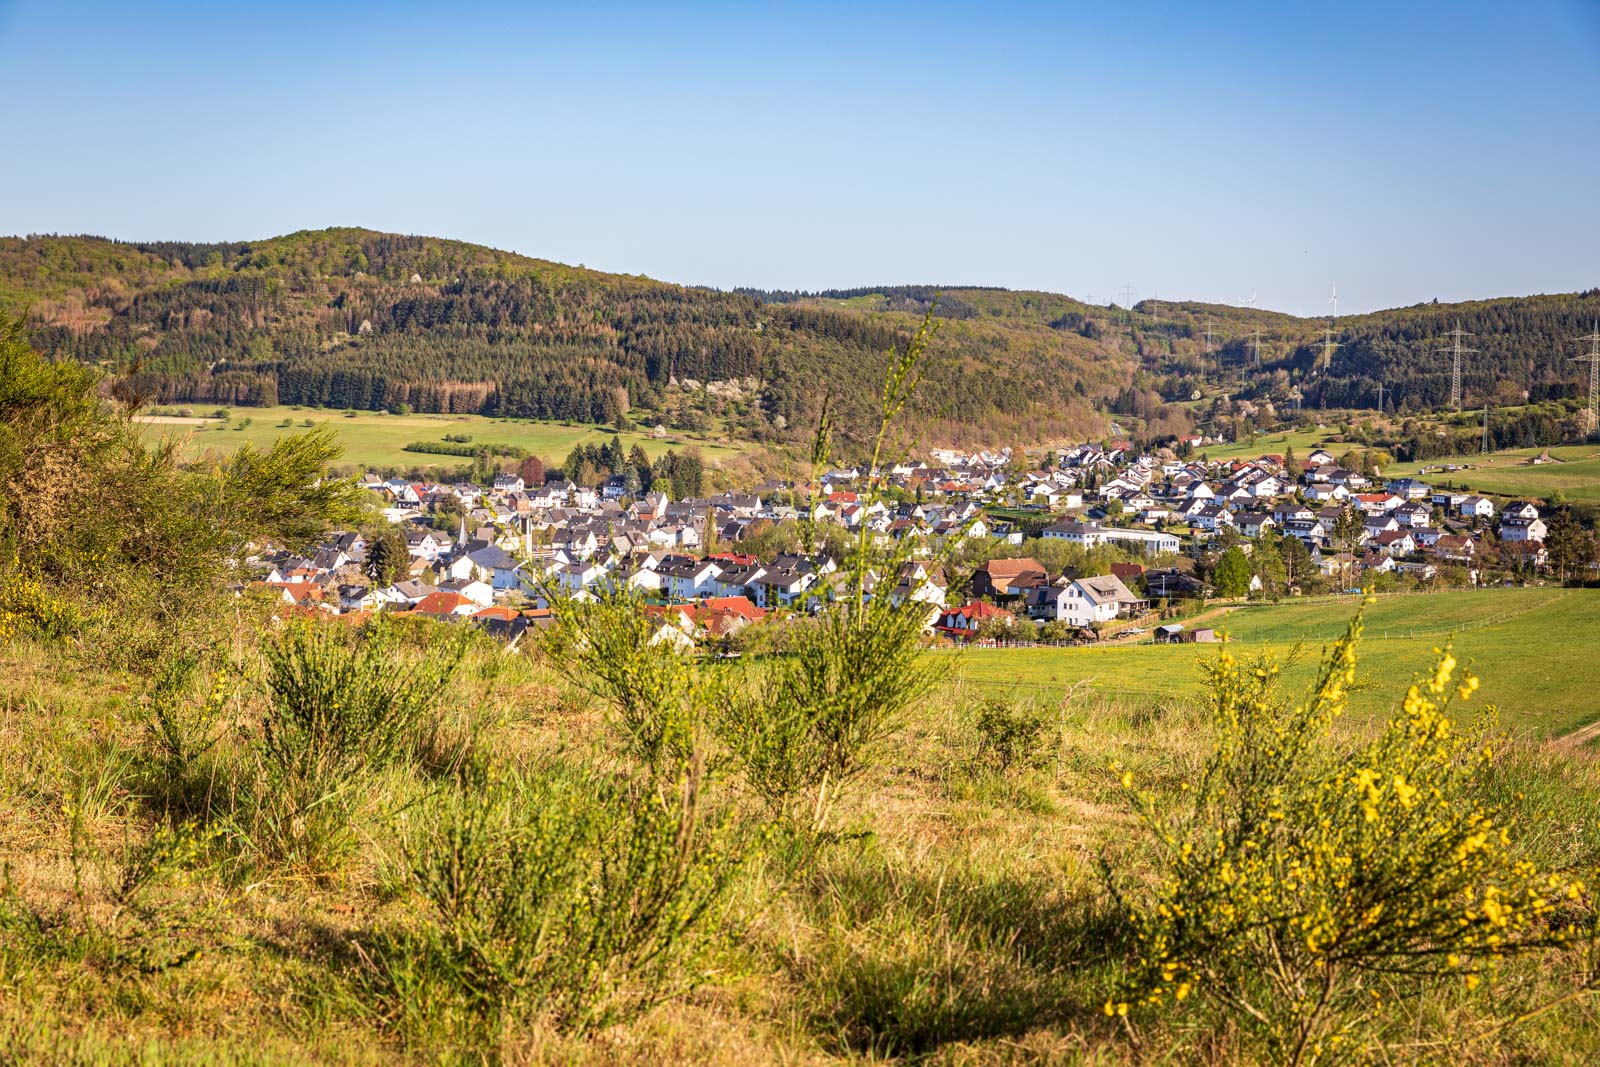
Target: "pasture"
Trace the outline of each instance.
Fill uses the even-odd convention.
[[[1205,446],[1196,449],[1197,454],[1213,461],[1232,460],[1250,460],[1266,454],[1282,455],[1291,447],[1300,459],[1318,447],[1326,447],[1337,456],[1353,446],[1341,444],[1330,444],[1329,439],[1338,433],[1338,428],[1331,426],[1322,429],[1257,435],[1253,442],[1249,438],[1229,444]]]
[[[1394,477],[1415,475],[1435,485],[1459,487],[1478,493],[1517,498],[1549,498],[1558,490],[1570,501],[1600,502],[1600,449],[1592,444],[1509,450],[1483,455],[1448,457],[1417,463],[1395,465],[1385,470],[1385,474]],[[1558,462],[1534,465],[1529,461],[1546,451]],[[1469,468],[1445,472],[1438,469],[1446,464]]]
[[[145,422],[149,438],[176,438],[185,458],[197,458],[209,452],[232,452],[245,443],[267,449],[283,435],[306,430],[305,421],[334,428],[346,448],[342,461],[356,466],[389,469],[457,468],[471,461],[466,457],[408,452],[403,447],[414,441],[441,441],[445,435],[470,435],[471,443],[515,445],[551,463],[560,463],[576,445],[602,445],[611,435],[610,429],[598,425],[514,419],[494,419],[479,415],[409,414],[363,411],[347,414],[342,411],[291,406],[229,408],[229,420],[208,417],[217,407],[195,404],[196,418],[148,417]],[[710,466],[746,453],[751,445],[673,431],[659,440],[647,432],[626,432],[620,435],[625,451],[640,444],[653,459],[670,449],[698,448]]]
[[[1481,699],[1499,706],[1502,725],[1512,732],[1537,738],[1558,736],[1600,718],[1595,648],[1600,646],[1600,590],[1522,588],[1384,596],[1367,609],[1359,676],[1372,682],[1351,697],[1352,711],[1367,718],[1386,715],[1403,695],[1409,681],[1432,667],[1434,649],[1452,641],[1457,658],[1482,678]],[[1218,653],[1220,645],[1139,645],[1077,648],[973,649],[963,654],[954,685],[972,687],[974,699],[983,693],[1050,699],[1088,678],[1092,691],[1131,698],[1198,700],[1204,689],[1201,664]],[[1290,687],[1301,688],[1311,681],[1323,649],[1341,633],[1356,604],[1354,598],[1246,607],[1204,622],[1226,632],[1236,656],[1267,652],[1287,657],[1299,646],[1298,660],[1284,673]]]

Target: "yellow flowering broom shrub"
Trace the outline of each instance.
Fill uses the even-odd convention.
[[[1544,871],[1518,856],[1510,814],[1489,804],[1482,781],[1491,764],[1492,707],[1463,729],[1451,715],[1479,686],[1470,672],[1456,680],[1457,662],[1446,647],[1430,676],[1414,685],[1376,739],[1354,748],[1335,744],[1329,735],[1355,681],[1360,612],[1330,651],[1306,700],[1293,704],[1279,695],[1279,664],[1269,656],[1244,663],[1225,650],[1208,666],[1216,741],[1197,783],[1183,785],[1181,804],[1165,806],[1124,773],[1121,782],[1157,846],[1160,876],[1151,899],[1131,907],[1140,954],[1124,985],[1103,1007],[1116,1016],[1203,998],[1221,1006],[1267,1044],[1269,1056],[1297,1064],[1356,1050],[1358,1030],[1375,1023],[1394,1000],[1451,977],[1473,987],[1505,956],[1555,948],[1579,935],[1576,916],[1585,913],[1585,886],[1564,874]]]
[[[86,619],[83,611],[75,604],[50,590],[35,575],[14,571],[0,577],[0,643],[22,635],[53,639],[60,639],[76,633]]]

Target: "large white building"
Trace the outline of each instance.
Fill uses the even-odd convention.
[[[1109,527],[1068,519],[1045,528],[1041,533],[1044,538],[1062,540],[1088,548],[1109,542],[1119,542],[1140,547],[1151,556],[1180,551],[1181,541],[1176,535],[1158,531]]]
[[[1168,553],[1178,553],[1181,548],[1181,540],[1175,535],[1159,531],[1108,527],[1101,527],[1101,533],[1105,541],[1122,543],[1141,546],[1146,553],[1153,556]]]

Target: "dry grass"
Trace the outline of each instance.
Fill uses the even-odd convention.
[[[163,814],[137,773],[139,678],[85,673],[71,650],[19,642],[0,648],[0,844],[10,886],[0,927],[0,1060],[67,1062],[266,1063],[485,1062],[785,1064],[916,1059],[950,1064],[1243,1062],[1251,1053],[1225,1019],[1202,1008],[1122,1029],[1099,1013],[1127,937],[1098,874],[1102,855],[1137,879],[1146,855],[1107,763],[1120,759],[1154,790],[1174,789],[1204,755],[1205,715],[1190,703],[1132,705],[1086,697],[1047,705],[1049,745],[1042,768],[997,776],[977,768],[972,694],[954,681],[910,722],[836,809],[841,840],[818,849],[776,845],[736,885],[733,915],[696,991],[629,1023],[576,1039],[522,1019],[489,1044],[401,1026],[393,1004],[375,994],[373,953],[380,933],[420,922],[420,910],[396,872],[396,820],[428,784],[398,773],[381,778],[354,856],[331,878],[256,865],[221,842],[151,893],[149,922],[120,908],[111,889],[123,850],[148,840]],[[1593,1061],[1600,1051],[1595,1002],[1577,998],[1509,1033],[1487,1034],[1503,1014],[1543,1003],[1570,987],[1581,961],[1572,957],[1535,967],[1514,962],[1476,994],[1452,986],[1415,1003],[1384,1036],[1397,1045],[1431,1042],[1389,1057],[1481,1064]],[[453,686],[447,726],[480,726],[496,758],[514,760],[608,743],[601,713],[556,671],[524,658],[477,653]],[[1541,815],[1529,836],[1539,855],[1592,862],[1600,778],[1586,753],[1525,746],[1507,760],[1504,787]],[[238,727],[217,757],[220,768],[243,756],[262,699],[247,687],[229,713]],[[193,947],[198,957],[161,970],[133,950],[172,956]],[[84,813],[77,845],[63,805],[76,796]]]

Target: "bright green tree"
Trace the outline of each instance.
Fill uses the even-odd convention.
[[[1213,584],[1219,597],[1239,597],[1248,594],[1252,574],[1249,561],[1237,545],[1224,552],[1213,574]]]

